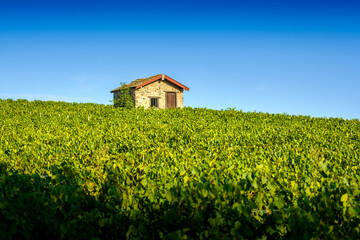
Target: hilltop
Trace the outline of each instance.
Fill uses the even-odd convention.
[[[360,124],[359,120],[346,120],[338,118],[313,118],[309,116],[292,116],[284,114],[275,114],[196,108],[158,110],[154,109],[119,109],[105,105],[56,102],[0,100],[0,169],[1,173],[0,218],[0,235],[1,239],[50,237],[61,238],[110,238],[172,239],[289,238],[355,238],[359,235],[360,191]]]

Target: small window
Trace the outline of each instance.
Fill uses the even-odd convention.
[[[154,107],[158,108],[158,98],[151,97],[150,100],[150,107]]]

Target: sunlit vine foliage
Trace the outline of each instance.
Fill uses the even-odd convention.
[[[0,100],[0,239],[24,238],[87,239],[93,238],[106,239],[264,239],[268,238],[305,239],[356,239],[360,233],[360,191],[359,187],[360,125],[359,120],[345,120],[337,118],[317,118],[276,114],[244,112],[231,109],[222,111],[198,108],[189,108],[160,110],[128,109],[102,105],[18,100],[10,100]]]

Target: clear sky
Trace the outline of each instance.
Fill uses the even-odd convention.
[[[205,107],[215,109],[235,108],[239,110],[325,117],[360,118],[360,1],[259,0],[239,1],[221,0],[166,1],[46,0],[0,0],[0,98],[17,98],[79,102],[91,102],[109,104],[113,96],[109,91],[119,86],[119,82],[125,82],[162,73],[171,77],[190,88],[184,95],[184,106]]]

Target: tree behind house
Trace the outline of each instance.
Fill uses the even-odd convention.
[[[135,107],[134,103],[134,99],[131,93],[129,92],[131,91],[130,88],[126,88],[125,86],[126,84],[122,82],[121,84],[120,82],[121,88],[117,99],[114,99],[114,107],[118,108],[119,107],[130,109]]]

